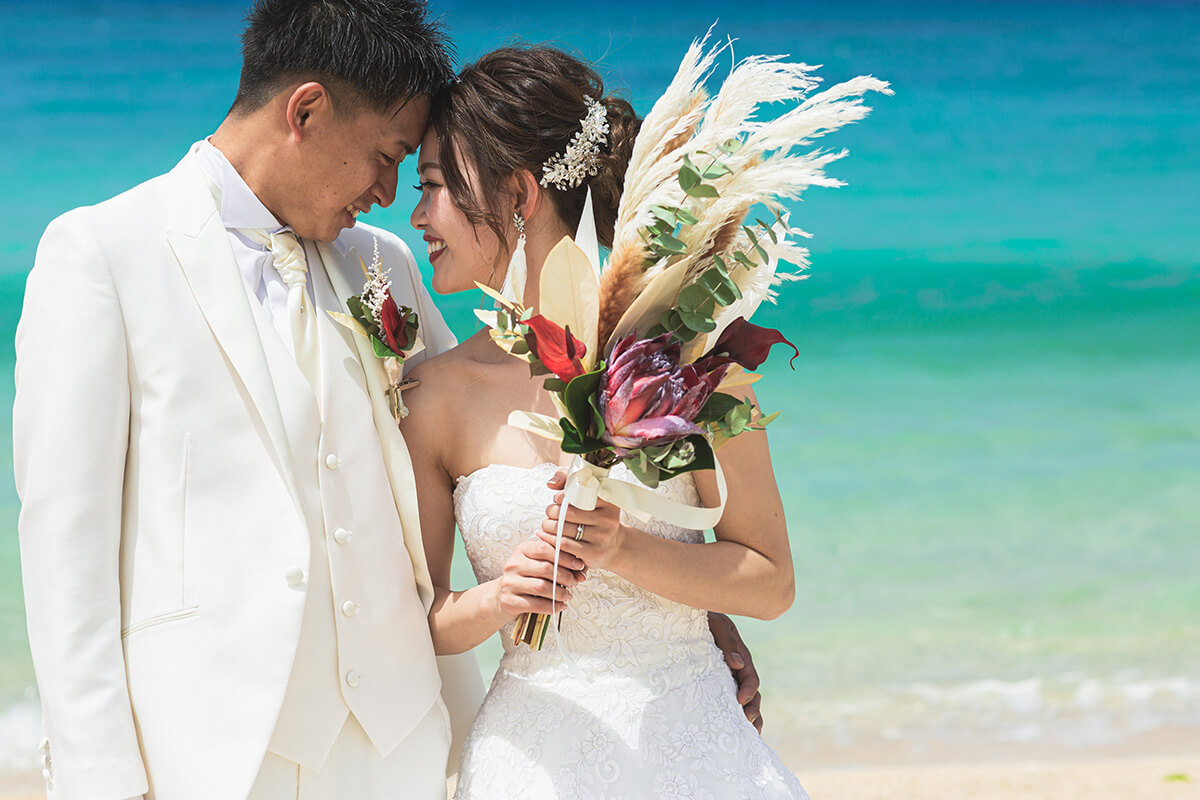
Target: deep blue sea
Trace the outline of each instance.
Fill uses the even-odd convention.
[[[739,55],[781,52],[815,65],[828,83],[866,72],[893,82],[895,97],[872,97],[873,115],[824,142],[851,152],[829,170],[848,186],[810,191],[793,208],[793,223],[813,234],[811,278],[786,287],[779,304],[757,319],[781,327],[802,350],[793,372],[780,357],[759,386],[763,404],[785,412],[772,429],[772,450],[789,520],[799,588],[794,608],[777,622],[743,622],[766,683],[768,736],[809,766],[870,760],[1124,753],[1200,746],[1200,40],[1200,7],[1189,3],[793,2],[509,3],[433,1],[458,43],[462,62],[514,39],[557,42],[599,62],[603,75],[645,111],[670,78],[687,44],[716,21]],[[0,3],[0,338],[10,343],[37,240],[49,220],[74,206],[94,203],[166,170],[219,123],[237,87],[242,2],[58,2]],[[11,459],[0,461],[0,768],[32,763],[38,707],[23,624]],[[403,188],[393,207],[369,215],[423,250],[407,219],[416,194]],[[443,310],[461,336],[473,332],[475,297],[446,297]],[[11,408],[12,346],[0,349],[0,409]],[[12,452],[7,415],[0,450]],[[415,168],[402,168],[402,187],[415,181]]]

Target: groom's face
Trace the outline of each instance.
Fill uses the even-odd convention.
[[[288,212],[286,222],[302,237],[328,242],[337,238],[341,231],[354,225],[357,214],[369,212],[374,205],[388,207],[396,196],[398,164],[419,145],[428,121],[430,99],[418,96],[392,112],[363,111],[347,116],[329,115],[313,128],[301,152],[294,206]]]

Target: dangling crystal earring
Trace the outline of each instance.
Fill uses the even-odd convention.
[[[519,234],[517,244],[511,257],[501,293],[508,301],[522,305],[525,288],[527,271],[525,249],[526,237],[525,230],[526,220],[517,212],[513,213],[513,223]]]

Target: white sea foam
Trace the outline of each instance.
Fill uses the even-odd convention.
[[[38,765],[38,744],[42,737],[42,719],[39,705],[35,701],[27,700],[0,710],[0,769],[32,769]]]

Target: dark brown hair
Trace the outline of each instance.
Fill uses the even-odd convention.
[[[435,94],[452,79],[451,48],[443,24],[429,17],[424,0],[257,0],[248,16],[242,38],[243,65],[238,91],[231,112],[248,113],[262,107],[280,90],[295,80],[318,80],[343,101],[334,108],[356,112],[365,108],[384,113],[415,97]]]
[[[580,60],[556,48],[544,45],[504,47],[489,53],[464,69],[448,88],[434,98],[430,121],[438,137],[440,165],[445,183],[455,203],[473,224],[485,223],[503,243],[512,220],[505,183],[510,176],[525,169],[541,180],[543,164],[564,150],[581,127],[587,110],[585,95],[604,103],[610,131],[601,149],[599,173],[572,189],[561,190],[552,185],[542,189],[558,216],[572,231],[579,223],[589,185],[592,191],[598,241],[610,248],[626,170],[641,121],[627,100],[607,94],[598,73]],[[474,165],[478,178],[477,190],[473,192],[466,175],[466,164]]]

